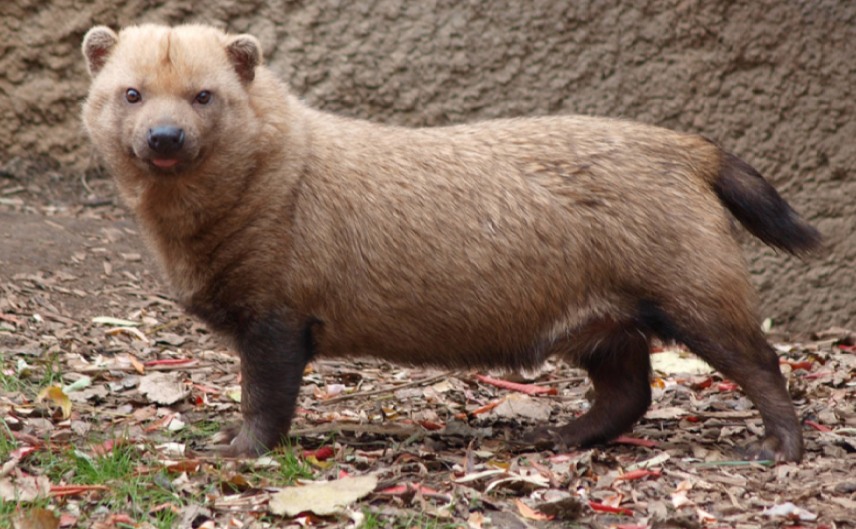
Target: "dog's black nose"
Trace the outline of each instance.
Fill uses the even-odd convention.
[[[151,149],[160,155],[168,156],[176,153],[182,148],[185,137],[184,131],[180,128],[175,126],[156,126],[148,130],[148,143]]]

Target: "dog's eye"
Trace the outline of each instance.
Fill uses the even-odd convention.
[[[140,102],[142,98],[140,93],[136,89],[130,88],[126,90],[125,96],[125,100],[129,103],[134,104]]]
[[[209,104],[211,102],[213,95],[208,91],[206,90],[201,92],[196,96],[195,101],[200,104],[205,105]]]

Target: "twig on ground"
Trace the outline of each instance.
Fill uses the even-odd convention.
[[[190,318],[186,316],[182,316],[175,319],[171,321],[158,325],[148,330],[144,331],[146,335],[150,335],[160,331],[174,327],[180,324],[190,320]]]
[[[351,432],[372,433],[386,435],[394,435],[409,436],[419,432],[421,428],[418,424],[406,425],[374,424],[364,424],[345,422],[333,422],[308,428],[292,430],[291,435],[303,436],[347,431]]]
[[[452,377],[457,375],[458,371],[451,371],[434,376],[390,387],[367,391],[354,393],[343,395],[319,402],[318,405],[326,405],[350,399],[388,393],[392,393],[400,389],[420,385],[428,384],[441,379]]]
[[[538,384],[545,386],[556,385],[564,383],[575,382],[581,382],[585,381],[589,377],[583,376],[577,376],[573,377],[570,377],[559,379],[543,381],[539,381]]]

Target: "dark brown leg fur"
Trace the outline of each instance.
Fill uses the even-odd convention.
[[[802,455],[802,436],[792,402],[779,367],[778,357],[760,330],[753,325],[728,321],[714,313],[681,327],[694,330],[684,333],[675,322],[694,312],[674,310],[680,317],[671,317],[655,303],[643,300],[639,304],[637,318],[625,325],[598,322],[570,335],[556,346],[555,354],[565,357],[586,369],[594,385],[595,397],[592,407],[585,415],[563,426],[538,428],[526,437],[526,441],[540,447],[553,446],[560,448],[573,445],[589,445],[610,440],[628,430],[646,412],[651,400],[649,380],[650,364],[648,337],[654,335],[664,340],[682,343],[740,386],[759,411],[765,426],[765,438],[748,446],[747,459],[799,461]]]
[[[311,325],[302,330],[288,323],[288,319],[273,315],[250,323],[246,329],[239,330],[237,344],[241,359],[243,424],[226,453],[232,456],[258,456],[277,446],[287,434],[293,415],[305,367],[312,354]]]
[[[645,311],[652,330],[663,339],[681,342],[723,374],[738,384],[760,412],[765,428],[765,438],[748,446],[746,459],[799,461],[802,456],[802,435],[791,398],[786,388],[786,382],[780,371],[778,357],[766,340],[754,316],[740,299],[733,299],[741,289],[722,288],[717,291],[719,298],[706,309],[700,304],[692,308],[679,306],[680,301],[670,309],[668,314],[652,303]]]
[[[780,371],[778,357],[759,329],[752,332],[749,338],[739,341],[729,337],[719,340],[724,346],[705,340],[699,341],[693,340],[687,344],[691,350],[739,385],[761,414],[765,428],[765,437],[747,447],[746,458],[754,460],[778,460],[797,461],[801,459],[803,449],[801,432],[792,401],[786,387],[786,382]]]
[[[575,445],[585,446],[608,441],[629,430],[645,413],[651,403],[649,345],[647,337],[643,331],[635,326],[597,323],[587,327],[556,344],[556,354],[564,356],[587,370],[594,387],[595,395],[591,409],[581,417],[563,426],[538,428],[526,436],[526,440],[538,446],[555,446],[559,448]]]

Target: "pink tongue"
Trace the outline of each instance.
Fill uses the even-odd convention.
[[[162,168],[168,168],[178,163],[178,160],[174,159],[153,159],[152,162],[155,165]]]

